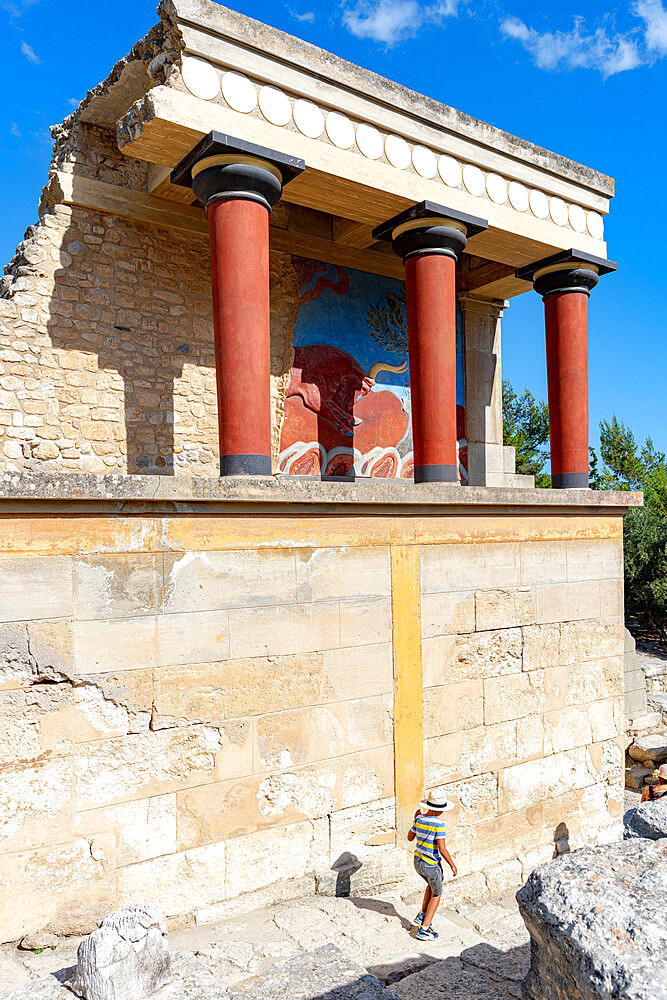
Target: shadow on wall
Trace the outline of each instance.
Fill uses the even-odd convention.
[[[553,857],[554,859],[564,854],[570,853],[571,849],[569,839],[569,830],[565,822],[560,822],[554,830],[553,840],[554,844],[554,852]]]
[[[122,466],[125,448],[128,473],[173,475],[175,462],[194,466],[199,474],[217,474],[217,422],[208,245],[206,236],[157,228],[74,208],[68,228],[62,233],[61,246],[68,263],[56,270],[47,330],[53,347],[69,353],[61,359],[61,366],[67,368],[64,387],[57,387],[62,423],[81,431],[77,436],[98,460],[91,462],[84,453],[81,464],[95,467],[95,471],[112,471]],[[98,468],[108,457],[107,470]]]

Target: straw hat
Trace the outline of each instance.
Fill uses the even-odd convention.
[[[444,812],[454,810],[455,804],[447,799],[447,793],[442,789],[433,789],[427,795],[419,804],[420,808],[427,811],[431,811]]]
[[[656,778],[665,782],[667,782],[667,764],[663,764],[653,772],[652,777]]]

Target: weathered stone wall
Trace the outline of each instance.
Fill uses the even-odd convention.
[[[0,285],[5,297],[0,299],[0,469],[64,470],[98,473],[114,471],[214,475],[218,473],[218,438],[208,241],[206,236],[158,227],[51,202],[48,187],[40,205],[40,221],[28,230]],[[285,254],[271,253],[273,439],[277,457],[282,409],[292,360],[291,339],[299,301],[297,284]],[[137,189],[145,186],[145,164],[120,156],[108,131],[79,125],[76,143],[64,143],[56,158],[58,169]]]
[[[495,516],[375,513],[361,507],[342,514],[182,508],[147,503],[118,510],[66,506],[33,514],[25,504],[0,518],[0,927],[5,940],[48,925],[59,931],[88,931],[101,913],[133,901],[156,901],[171,918],[205,920],[287,894],[336,891],[335,865],[344,854],[358,857],[368,888],[409,875],[409,856],[395,847],[392,654],[398,619],[390,569],[392,545],[420,545],[424,676],[426,782],[445,784],[459,807],[447,817],[460,877],[446,891],[458,899],[516,882],[569,837],[573,846],[617,836],[622,808],[622,631],[620,517]]]

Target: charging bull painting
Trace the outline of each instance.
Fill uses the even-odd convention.
[[[294,256],[291,261],[298,277],[301,305],[294,331],[294,358],[286,400],[280,446],[279,471],[294,475],[356,476],[382,478],[412,478],[413,462],[405,284],[388,278]],[[464,433],[463,358],[459,320],[457,332],[457,413],[460,479],[467,481]]]

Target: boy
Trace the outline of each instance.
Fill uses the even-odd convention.
[[[437,939],[439,934],[432,929],[432,921],[439,904],[443,887],[443,874],[441,857],[447,862],[454,877],[457,873],[457,869],[445,845],[445,829],[441,814],[454,808],[454,803],[448,802],[446,792],[434,790],[420,803],[420,808],[416,811],[413,825],[408,834],[408,841],[415,841],[414,867],[417,872],[427,883],[421,911],[415,919],[419,929],[416,936],[417,940]]]

